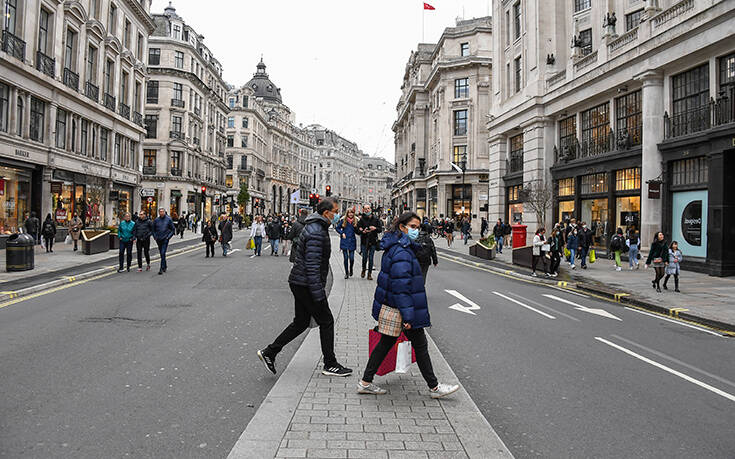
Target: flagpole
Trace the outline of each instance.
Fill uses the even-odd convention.
[[[425,40],[425,8],[423,8],[422,11],[422,35],[421,42],[422,44]]]

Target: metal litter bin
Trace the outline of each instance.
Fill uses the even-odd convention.
[[[34,239],[31,235],[24,233],[12,234],[8,239],[6,243],[6,271],[24,271],[34,269],[34,249],[35,243]]]

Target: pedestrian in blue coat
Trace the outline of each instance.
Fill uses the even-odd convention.
[[[339,221],[335,228],[340,235],[340,249],[343,254],[345,273],[345,279],[347,279],[353,275],[354,256],[356,248],[356,221],[354,208],[350,208],[344,218]]]
[[[167,271],[166,255],[169,241],[175,234],[176,230],[172,219],[166,214],[165,208],[159,208],[159,216],[153,221],[153,236],[157,244],[160,255],[160,268],[158,274],[160,275]]]
[[[428,350],[428,342],[423,329],[431,325],[422,273],[416,254],[420,247],[415,241],[418,237],[421,221],[417,214],[407,211],[394,221],[392,231],[385,234],[380,245],[384,252],[373,303],[373,318],[378,321],[378,331],[381,335],[381,339],[370,355],[362,380],[358,384],[358,393],[381,395],[388,392],[372,383],[373,378],[382,362],[395,344],[402,331],[411,342],[419,368],[429,388],[432,398],[440,398],[459,390],[459,385],[439,384],[433,370]]]

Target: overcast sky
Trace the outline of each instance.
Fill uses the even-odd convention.
[[[250,80],[262,53],[271,80],[280,87],[284,102],[295,112],[297,124],[318,123],[357,143],[364,152],[394,160],[392,126],[406,62],[411,52],[422,39],[422,14],[425,18],[425,42],[436,43],[445,27],[453,26],[457,17],[473,18],[488,15],[490,0],[428,0],[437,10],[423,12],[423,1],[407,0],[175,0],[171,2],[185,22],[206,38],[204,42],[223,66],[225,81],[239,87]],[[168,0],[153,0],[151,14],[161,13],[168,4]]]

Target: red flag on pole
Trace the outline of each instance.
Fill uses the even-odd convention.
[[[423,3],[424,10],[435,10],[435,8],[431,5],[427,3]]]

